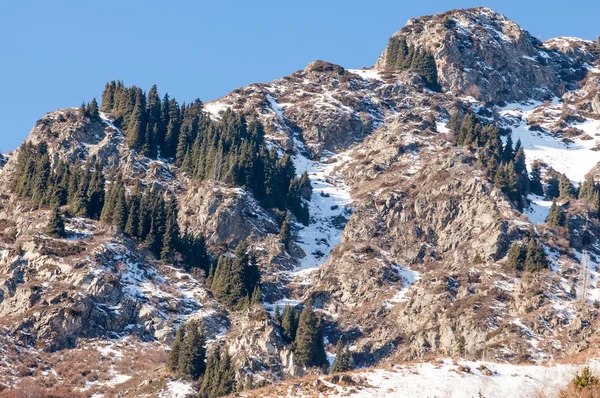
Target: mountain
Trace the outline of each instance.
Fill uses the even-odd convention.
[[[551,393],[567,387],[575,372],[598,354],[600,186],[597,180],[600,127],[600,43],[565,37],[541,42],[511,20],[481,6],[413,19],[390,39],[374,67],[355,70],[318,60],[285,78],[240,88],[215,101],[180,105],[174,99],[119,82],[107,83],[100,107],[95,99],[79,108],[60,109],[39,119],[23,146],[0,158],[0,319],[5,332],[0,338],[0,396],[131,396],[182,397],[188,394],[262,396],[301,395],[414,396],[447,394],[497,396]],[[331,364],[347,373],[327,374]]]

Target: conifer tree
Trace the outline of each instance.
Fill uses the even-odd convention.
[[[87,108],[87,112],[89,116],[92,121],[98,120],[100,118],[99,113],[98,102],[97,104],[96,98],[93,98],[91,102],[89,104]]]
[[[331,372],[333,373],[346,372],[354,369],[354,364],[351,352],[348,345],[343,346],[340,339],[337,345],[337,353],[336,357],[332,366]]]
[[[262,290],[260,286],[261,285],[256,285],[253,292],[251,297],[251,301],[250,301],[252,305],[262,305],[263,301],[262,300]]]
[[[530,189],[533,194],[540,196],[544,196],[541,174],[541,167],[538,161],[532,164],[532,170],[530,174]]]
[[[313,189],[309,176],[307,171],[304,171],[301,177],[300,182],[300,186],[303,198],[309,201],[311,200]]]
[[[321,327],[321,321],[312,309],[312,304],[310,300],[306,303],[300,316],[295,341],[295,349],[294,353],[296,362],[301,366],[308,367],[319,367],[324,366],[327,362],[323,341]]]
[[[187,327],[187,331],[179,350],[178,367],[178,371],[181,376],[195,380],[204,374],[206,367],[205,361],[206,357],[206,341],[204,331],[204,326],[199,326],[196,321],[191,321]]]
[[[162,241],[161,260],[165,262],[173,262],[176,252],[176,247],[179,236],[179,230],[177,218],[177,204],[175,199],[171,198],[167,203],[165,229]]]
[[[88,216],[94,219],[98,219],[100,216],[104,205],[105,195],[105,180],[102,163],[98,159],[93,170],[87,191],[87,212]]]
[[[126,225],[127,219],[127,204],[125,190],[121,182],[117,187],[114,205],[114,212],[112,220],[112,224],[121,230],[124,230]]]
[[[508,251],[507,256],[507,264],[508,268],[513,269],[520,271],[524,270],[527,251],[525,246],[518,242],[514,242],[511,246]]]
[[[113,81],[106,83],[105,88],[102,94],[102,110],[105,112],[111,112],[114,106],[114,98],[116,86],[116,81]]]
[[[136,149],[140,149],[144,143],[146,127],[145,112],[145,100],[142,91],[138,88],[135,95],[135,104],[126,129],[127,142],[129,146]]]
[[[188,271],[193,268],[200,268],[207,272],[210,270],[210,260],[207,253],[205,239],[201,236],[195,237],[187,232],[180,241],[180,251],[182,255],[185,271]]]
[[[283,243],[287,251],[289,249],[289,245],[291,238],[291,220],[289,214],[290,213],[286,213],[286,216],[281,227],[280,233],[279,236],[280,241]]]
[[[555,176],[551,176],[548,180],[545,189],[545,194],[547,198],[551,200],[559,197],[560,195],[559,184],[559,179]]]
[[[292,342],[295,340],[298,326],[298,317],[297,313],[290,305],[286,305],[284,308],[281,321],[281,326],[288,341]]]
[[[46,229],[46,234],[54,237],[61,238],[65,236],[65,227],[63,217],[58,208],[54,208],[51,213]]]
[[[553,201],[548,215],[545,221],[548,224],[554,226],[564,226],[565,224],[565,216],[561,210],[560,206],[557,205],[556,201]]]
[[[559,179],[559,194],[561,198],[566,199],[573,198],[576,196],[575,193],[575,189],[570,181],[566,175],[562,174],[560,174]]]
[[[202,378],[199,393],[199,397],[204,398],[216,398],[230,394],[234,391],[235,385],[235,376],[234,371],[231,365],[231,359],[226,351],[222,353],[218,347],[213,350],[207,361],[206,372]]]
[[[280,308],[278,304],[276,304],[274,311],[273,320],[274,318],[275,323],[279,324],[280,326],[282,321]]]
[[[535,238],[530,238],[528,243],[525,264],[525,270],[531,272],[537,272],[547,268],[549,264],[545,253],[543,248],[541,244],[539,244]]]
[[[217,397],[225,396],[230,394],[234,391],[235,387],[235,377],[234,370],[231,364],[231,359],[227,351],[225,350],[220,359],[219,368],[219,385],[217,391]]]
[[[178,370],[181,348],[183,344],[186,332],[186,327],[185,323],[182,323],[177,330],[175,339],[171,347],[167,361],[167,367],[171,372],[175,372]]]

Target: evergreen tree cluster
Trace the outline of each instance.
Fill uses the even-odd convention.
[[[243,240],[237,247],[234,259],[226,253],[219,258],[216,268],[210,274],[207,282],[216,299],[227,307],[232,310],[242,310],[248,308],[250,304],[257,304],[262,303],[262,294],[260,284],[261,277],[259,268],[253,254],[248,252],[248,244]]]
[[[126,136],[129,146],[138,150],[144,155],[155,159],[160,152],[161,157],[173,160],[180,169],[201,180],[222,181],[249,190],[265,207],[283,210],[287,208],[303,223],[308,224],[308,208],[301,198],[303,190],[310,182],[308,175],[298,178],[291,158],[287,153],[280,157],[275,149],[268,150],[264,141],[264,128],[256,117],[248,122],[243,114],[237,114],[229,109],[223,113],[220,121],[213,121],[203,110],[202,102],[198,99],[189,105],[180,105],[166,94],[161,101],[155,84],[146,95],[139,87],[125,87],[121,81],[107,83],[102,96],[102,110],[116,115],[115,123],[120,126]]]
[[[546,184],[544,188],[544,192],[546,197],[550,200],[554,200],[555,198],[570,199],[578,197],[577,191],[571,182],[565,174],[550,170],[547,174],[548,176]]]
[[[33,204],[40,208],[52,208],[69,205],[72,213],[77,216],[93,218],[98,218],[104,204],[104,186],[105,182],[102,164],[97,160],[92,167],[91,161],[83,165],[78,162],[71,166],[60,160],[55,168],[52,168],[46,144],[42,142],[36,146],[30,142],[25,142],[20,149],[17,160],[17,167],[12,187],[17,197],[30,199]]]
[[[236,391],[237,388],[235,376],[235,372],[232,366],[230,357],[226,350],[221,351],[220,347],[216,347],[211,353],[206,364],[206,372],[202,378],[198,396],[201,398],[214,398],[228,395]]]
[[[181,235],[177,221],[178,213],[175,197],[165,198],[165,193],[158,189],[142,189],[139,179],[132,193],[128,196],[121,177],[110,173],[110,183],[107,191],[104,170],[101,161],[90,161],[85,164],[78,162],[71,166],[59,160],[56,167],[52,168],[46,144],[42,143],[35,145],[27,141],[19,151],[17,162],[16,178],[12,187],[18,198],[28,199],[39,208],[50,208],[55,209],[68,204],[71,213],[76,216],[98,219],[107,224],[116,226],[130,236],[146,244],[155,256],[166,262],[181,262],[186,268],[199,267],[208,271],[209,261],[203,238],[196,238],[188,234]],[[64,235],[64,223],[61,231],[59,220],[53,215],[47,230],[55,236]]]
[[[588,203],[593,209],[595,214],[592,215],[595,217],[600,217],[600,184],[596,182],[591,175],[584,180],[579,189],[578,198]]]
[[[322,321],[313,310],[311,301],[310,300],[305,303],[304,308],[300,314],[290,306],[286,305],[281,315],[277,306],[275,310],[274,321],[281,327],[284,337],[289,343],[293,343],[296,364],[306,367],[322,367],[328,364],[323,341]]]
[[[296,337],[296,333],[298,326],[300,314],[295,310],[294,310],[292,306],[286,305],[284,308],[283,313],[280,312],[280,309],[277,305],[274,312],[274,321],[280,326],[283,333],[283,338],[289,343],[294,342]]]
[[[439,91],[440,87],[438,82],[437,69],[434,57],[427,51],[407,44],[404,36],[390,38],[386,53],[386,66],[391,69],[396,70],[412,70],[421,75],[426,79],[428,88],[434,91]]]
[[[204,326],[195,321],[190,321],[188,325],[182,324],[178,329],[167,360],[167,369],[181,378],[194,381],[199,381],[200,387],[199,397],[214,398],[228,395],[235,391],[236,385],[235,374],[229,356],[226,352],[222,354],[219,347],[215,348],[207,359],[206,354],[206,339]]]
[[[171,371],[186,379],[196,380],[204,374],[206,369],[206,339],[203,325],[199,325],[196,321],[190,321],[189,325],[182,324],[177,331],[176,337],[172,345],[167,362],[167,368]]]
[[[80,110],[79,109],[81,118],[86,118],[86,117],[93,121],[95,120],[99,120],[100,119],[98,103],[94,97],[91,102],[86,105],[85,102],[81,105]]]
[[[498,188],[502,190],[515,205],[521,210],[524,206],[526,197],[530,190],[530,181],[527,173],[525,153],[519,140],[514,146],[510,132],[507,137],[506,144],[502,144],[501,136],[503,132],[496,126],[483,124],[478,116],[469,111],[462,118],[457,111],[451,117],[449,128],[454,134],[457,145],[470,146],[480,148],[478,159],[485,168],[487,176]]]
[[[508,260],[507,265],[510,268],[519,271],[538,272],[549,267],[549,263],[542,244],[539,243],[535,237],[535,232],[531,229],[522,243],[518,242],[514,242],[509,249],[507,255]]]

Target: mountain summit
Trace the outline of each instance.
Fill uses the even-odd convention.
[[[378,68],[394,68],[393,44],[397,39],[404,39],[407,45],[426,50],[434,56],[438,71],[439,82],[443,89],[459,95],[466,94],[485,102],[510,102],[531,99],[541,100],[562,94],[565,90],[574,88],[585,73],[582,62],[567,56],[557,49],[545,45],[514,22],[486,7],[454,10],[441,14],[410,19],[405,27],[393,35],[388,46],[374,65]]]

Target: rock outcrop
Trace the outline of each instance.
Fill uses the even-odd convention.
[[[466,94],[484,102],[511,102],[531,99],[542,100],[555,96],[560,96],[568,89],[573,89],[585,73],[580,55],[558,51],[551,44],[547,47],[514,22],[486,7],[456,10],[436,15],[410,19],[405,27],[391,37],[405,36],[408,44],[427,51],[434,55],[438,73],[438,80],[444,91],[448,91],[460,95]],[[387,49],[385,50],[374,66],[378,68],[386,68]]]

